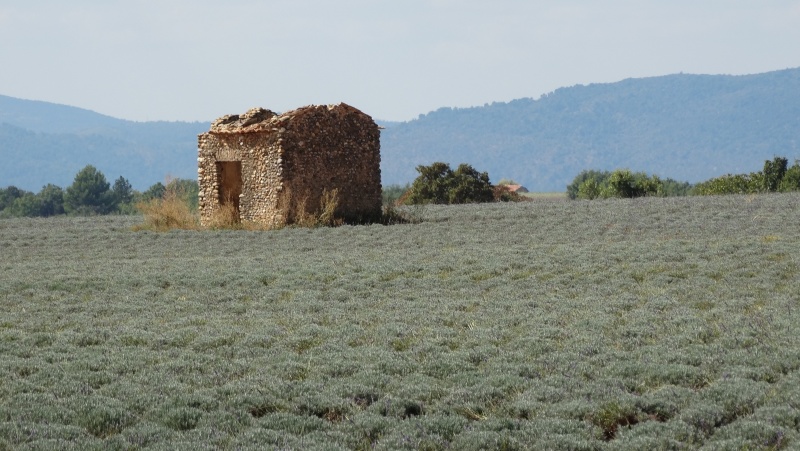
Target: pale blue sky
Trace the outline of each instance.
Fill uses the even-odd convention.
[[[0,0],[0,94],[71,105],[130,120],[209,120],[257,106],[283,111],[305,105],[346,102],[381,120],[409,120],[440,107],[464,107],[541,95],[560,87],[676,73],[749,74],[800,66],[800,0],[393,0],[261,0]]]

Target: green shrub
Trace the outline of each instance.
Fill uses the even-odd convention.
[[[714,178],[696,185],[693,190],[693,194],[702,195],[747,194],[766,192],[784,192],[800,190],[800,163],[796,162],[790,169],[788,165],[788,159],[776,156],[771,160],[765,160],[762,171],[745,174],[729,174]]]
[[[658,176],[649,176],[643,172],[633,173],[629,170],[625,169],[615,170],[608,179],[608,183],[612,197],[630,198],[661,195],[662,190],[662,183]]]
[[[780,183],[778,190],[782,192],[787,192],[800,190],[800,161],[796,161],[791,167],[787,169]]]
[[[760,189],[759,184],[752,174],[728,174],[696,184],[693,190],[693,194],[701,195],[747,194],[759,192]]]
[[[603,196],[603,186],[593,177],[583,181],[580,185],[578,191],[577,198],[585,200],[592,200]]]
[[[597,192],[599,195],[600,187],[607,186],[607,180],[612,173],[608,171],[584,170],[579,173],[567,187],[567,197],[572,200],[579,199],[580,191],[580,187],[586,182],[591,180],[584,189],[592,194],[594,193],[593,187],[597,187]],[[597,197],[582,197],[585,199],[593,199]]]
[[[582,171],[567,187],[567,194],[570,199],[582,199],[586,200],[599,199],[605,199],[613,197],[624,198],[629,198],[649,196],[683,196],[688,195],[692,185],[687,182],[680,182],[670,179],[661,180],[657,175],[649,175],[643,172],[634,173],[627,169],[619,169],[612,172],[589,170]]]
[[[461,164],[454,172],[447,163],[437,162],[429,166],[420,165],[416,169],[420,174],[414,181],[405,200],[405,204],[456,204],[489,202],[494,201],[493,188],[489,181],[489,175],[485,172],[480,173],[468,164]]]

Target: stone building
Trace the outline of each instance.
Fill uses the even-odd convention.
[[[201,223],[207,226],[221,205],[231,205],[241,221],[256,222],[268,227],[290,224],[298,218],[318,212],[323,193],[338,190],[337,217],[355,220],[370,220],[381,214],[380,151],[380,129],[370,116],[351,106],[342,103],[337,105],[303,107],[280,115],[262,108],[254,108],[241,115],[227,115],[215,120],[208,131],[198,136],[198,162],[199,204]]]

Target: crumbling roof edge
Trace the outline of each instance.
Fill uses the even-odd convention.
[[[246,134],[269,133],[274,133],[277,131],[262,127],[256,127],[250,129],[246,128],[229,130],[210,130],[201,134],[202,135],[229,135]]]
[[[259,107],[253,108],[241,115],[225,115],[215,120],[207,133],[217,135],[275,132],[275,128],[280,128],[282,122],[289,121],[294,117],[307,111],[322,108],[326,108],[330,111],[338,109],[342,109],[348,112],[354,112],[373,118],[360,110],[344,102],[337,103],[339,104],[317,105],[307,105],[279,114],[269,110]]]

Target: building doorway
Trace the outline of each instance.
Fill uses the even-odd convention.
[[[242,193],[242,174],[241,161],[218,161],[216,166],[219,183],[219,201],[220,205],[233,205],[236,215],[238,221],[240,210],[239,200]]]

